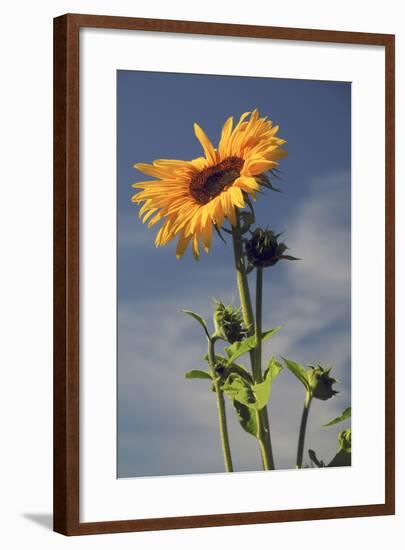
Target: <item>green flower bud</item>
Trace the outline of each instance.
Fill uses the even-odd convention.
[[[243,323],[241,308],[234,308],[230,305],[226,306],[221,302],[215,302],[216,306],[215,307],[213,319],[214,319],[215,331],[216,336],[223,339],[231,344],[237,341],[243,340],[247,335],[247,331]]]
[[[340,432],[338,436],[339,450],[342,450],[348,453],[351,453],[351,429],[345,429]]]
[[[250,268],[255,267],[269,267],[274,265],[281,259],[295,260],[299,259],[292,256],[286,255],[285,253],[288,248],[284,243],[279,243],[278,240],[279,235],[274,234],[271,230],[264,230],[258,227],[253,233],[251,238],[245,243],[245,250],[249,265]]]
[[[215,374],[220,377],[221,377],[226,373],[226,369],[224,365],[222,364],[218,364],[215,368]]]
[[[337,383],[336,379],[329,376],[330,370],[332,369],[325,369],[319,365],[315,367],[310,365],[310,367],[312,370],[307,373],[307,377],[311,392],[313,397],[322,400],[326,400],[332,397],[339,392],[332,389],[333,384]]]

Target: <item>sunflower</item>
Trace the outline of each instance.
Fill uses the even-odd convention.
[[[286,141],[277,137],[279,126],[273,126],[272,122],[265,117],[260,117],[258,109],[241,115],[238,123],[233,128],[233,116],[227,119],[222,129],[220,141],[216,150],[201,127],[195,123],[194,128],[195,134],[201,145],[205,155],[189,161],[163,159],[154,161],[153,164],[138,163],[133,166],[145,174],[157,179],[133,184],[133,187],[143,189],[131,198],[134,203],[143,203],[139,215],[151,227],[165,219],[155,239],[156,246],[163,246],[179,235],[175,254],[178,259],[182,256],[191,241],[195,258],[199,259],[199,246],[201,242],[206,253],[211,247],[213,224],[220,230],[226,218],[234,227],[236,223],[236,208],[243,208],[248,194],[254,199],[261,186],[263,174],[277,167],[279,159],[288,154],[280,148]]]

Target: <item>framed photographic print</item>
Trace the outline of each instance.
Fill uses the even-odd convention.
[[[74,535],[394,514],[394,35],[83,15],[64,15],[54,20],[54,527],[59,533]]]

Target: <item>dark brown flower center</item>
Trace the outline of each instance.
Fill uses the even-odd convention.
[[[244,163],[243,159],[236,157],[228,157],[216,165],[209,167],[194,175],[191,180],[190,185],[190,194],[201,204],[205,204],[221,193],[227,187],[235,181],[239,176]]]

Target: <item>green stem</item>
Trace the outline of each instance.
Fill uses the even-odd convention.
[[[242,237],[240,233],[240,225],[239,216],[237,213],[237,223],[236,227],[232,227],[233,244],[235,264],[237,278],[237,282],[242,310],[244,321],[248,332],[248,336],[252,336],[254,333],[254,318],[248,283],[243,255],[243,250]]]
[[[262,358],[262,305],[263,283],[263,267],[257,267],[256,272],[256,316],[255,333],[257,341],[257,347],[255,348],[256,354],[256,364],[260,366],[260,377],[259,382],[262,382],[262,374],[261,370]]]
[[[223,394],[215,372],[215,364],[216,364],[214,347],[215,343],[215,338],[208,338],[208,353],[209,363],[212,375],[216,395],[221,441],[224,459],[225,468],[227,472],[233,472],[233,466],[230,447],[226,415],[225,402]]]
[[[240,230],[240,224],[239,213],[237,210],[237,221],[236,226],[232,228],[233,244],[235,265],[237,277],[237,282],[244,322],[248,332],[248,336],[255,335],[255,325],[252,305],[243,253],[243,247],[242,236]],[[270,437],[270,433],[268,429],[268,419],[267,422],[267,432],[266,429],[267,409],[265,408],[256,412],[257,422],[260,431],[257,436],[261,452],[263,467],[265,470],[274,469],[274,463],[271,450]],[[256,350],[251,350],[250,356],[253,378],[256,383],[260,383],[262,379],[261,365],[256,360]]]
[[[297,457],[296,464],[296,468],[300,469],[302,467],[305,439],[306,429],[308,417],[310,406],[312,399],[311,392],[307,391],[303,409],[300,427],[298,443]]]
[[[257,341],[257,347],[255,348],[256,354],[256,363],[259,376],[258,382],[263,382],[262,371],[262,320],[263,286],[263,267],[256,267],[256,314],[255,333]],[[270,428],[267,407],[264,407],[260,412],[262,417],[263,435],[269,467],[273,471],[275,467],[272,448]]]

